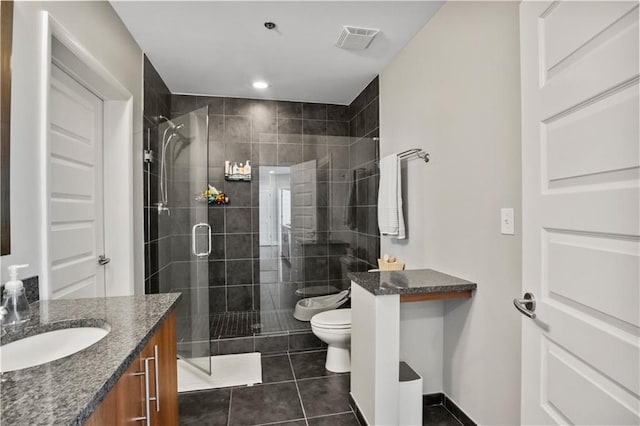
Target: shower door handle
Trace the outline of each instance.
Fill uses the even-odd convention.
[[[212,248],[211,241],[211,226],[207,223],[200,223],[192,226],[192,251],[195,256],[200,257],[204,257],[208,256],[211,252]],[[197,252],[196,233],[197,229],[201,227],[207,227],[208,245],[207,251],[203,252]]]

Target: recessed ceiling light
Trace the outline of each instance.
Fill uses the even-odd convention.
[[[269,87],[269,84],[263,81],[256,81],[252,84],[254,88],[259,89],[265,89]]]

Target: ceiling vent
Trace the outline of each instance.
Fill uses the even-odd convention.
[[[357,50],[362,50],[367,48],[375,37],[379,32],[378,29],[361,28],[352,26],[344,26],[336,45],[336,46],[344,49]]]

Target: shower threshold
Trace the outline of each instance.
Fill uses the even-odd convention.
[[[261,354],[258,352],[245,353],[228,355],[210,356],[211,368],[211,376],[205,373],[181,359],[178,360],[178,392],[187,392],[199,390],[212,389],[234,386],[252,385],[262,383]],[[206,357],[194,360],[199,363],[206,362]]]

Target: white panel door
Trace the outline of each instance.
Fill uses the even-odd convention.
[[[523,218],[523,292],[531,292],[536,299],[535,318],[522,317],[522,424],[640,425],[640,188],[638,53],[638,2],[573,2],[522,2],[520,12],[522,91]]]
[[[50,95],[49,161],[49,197],[50,207],[49,240],[52,298],[105,297],[105,279],[104,266],[98,265],[98,258],[104,250],[103,210],[103,104],[101,100],[59,68],[52,64]]]

